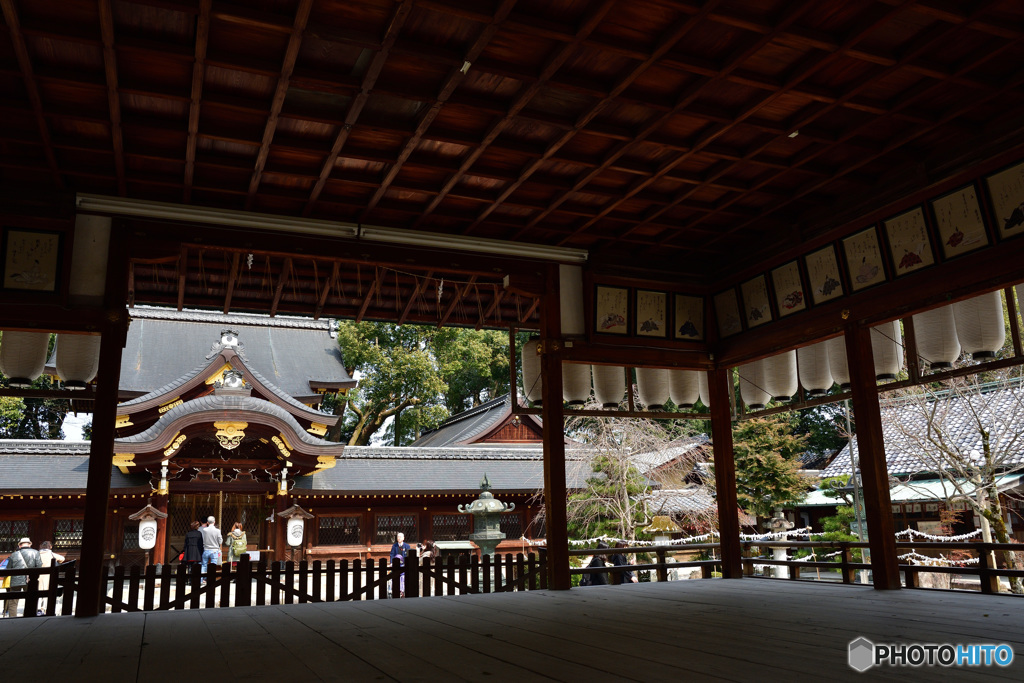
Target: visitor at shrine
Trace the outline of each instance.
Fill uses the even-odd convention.
[[[247,538],[241,522],[236,522],[229,533],[226,542],[228,549],[228,562],[234,564],[247,552]]]
[[[390,559],[393,566],[396,563],[404,567],[405,561],[407,554],[411,548],[410,544],[405,543],[404,533],[399,532],[396,536],[396,539],[392,546],[390,553]],[[404,568],[400,574],[400,597],[404,597],[405,577]]]
[[[219,566],[221,563],[221,548],[223,544],[223,537],[221,532],[216,526],[216,519],[211,515],[207,521],[207,523],[201,530],[203,541],[203,549],[201,571],[205,576],[209,564],[211,563]]]
[[[610,557],[610,561],[613,566],[628,566],[632,564],[624,554],[620,553],[616,553]],[[633,571],[625,571],[620,574],[622,584],[633,583],[638,583],[638,579]],[[617,541],[615,547],[618,548],[626,548],[627,544],[623,541]]]
[[[184,546],[180,561],[189,567],[198,565],[202,562],[204,546],[203,545],[203,536],[200,530],[201,525],[199,521],[193,521],[190,526],[190,530],[186,534],[184,540]]]

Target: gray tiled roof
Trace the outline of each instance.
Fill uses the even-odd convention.
[[[291,397],[307,397],[315,395],[308,382],[345,383],[354,382],[345,370],[337,340],[331,334],[330,322],[283,316],[276,317],[183,311],[139,306],[130,310],[132,320],[122,358],[120,389],[128,392],[149,393],[171,383],[203,363],[215,343],[219,342],[222,329],[232,329],[238,333],[247,365]]]
[[[710,443],[707,434],[700,434],[695,436],[685,437],[675,441],[669,446],[660,450],[634,454],[630,458],[637,468],[644,473],[648,473],[684,455],[697,448]]]
[[[708,512],[717,509],[717,504],[711,491],[702,486],[694,485],[681,489],[665,489],[655,490],[644,496],[649,514],[653,515],[678,514],[691,514]]]
[[[258,398],[247,396],[219,395],[207,395],[183,403],[166,412],[158,421],[141,433],[116,439],[116,443],[145,443],[157,438],[169,423],[186,416],[207,412],[240,411],[258,412],[275,417],[285,422],[291,427],[293,435],[305,443],[316,446],[329,446],[338,447],[337,443],[326,441],[305,431],[293,416],[281,407]]]
[[[445,446],[469,442],[475,437],[485,432],[508,414],[511,407],[511,396],[507,394],[483,403],[472,409],[451,417],[444,422],[437,428],[424,434],[410,445],[417,447],[434,447]]]
[[[942,418],[934,421],[935,426],[941,425],[947,445],[969,459],[973,451],[982,452],[982,439],[972,415],[980,415],[989,432],[994,453],[1012,448],[1003,461],[1003,466],[1016,466],[1024,463],[1024,388],[1015,387],[976,394],[939,399],[939,404],[930,404]],[[927,423],[920,409],[908,408],[905,403],[893,402],[882,407],[882,423],[888,475],[900,476],[934,471],[935,467],[924,458],[919,443],[927,440]],[[849,444],[844,447],[821,473],[822,478],[852,474]],[[854,435],[853,444],[857,448],[857,439]]]
[[[87,487],[90,442],[0,440],[0,490],[8,492],[13,491],[84,491]],[[128,475],[122,474],[116,467],[112,467],[111,489],[128,489],[147,486],[150,476],[144,473]]]
[[[518,447],[512,448],[465,446],[444,448],[386,447],[348,447],[333,467],[299,479],[296,488],[320,491],[341,491],[354,493],[387,491],[397,493],[450,492],[476,492],[484,475],[488,477],[497,496],[503,491],[536,491],[543,488],[543,453],[541,447]],[[582,488],[586,479],[572,473],[582,468],[567,467],[567,487]],[[577,458],[570,450],[566,459]]]

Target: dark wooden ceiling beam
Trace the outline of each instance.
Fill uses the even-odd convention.
[[[288,93],[290,78],[294,70],[302,40],[312,7],[313,0],[300,0],[295,16],[270,109],[265,125],[260,148],[258,153],[250,182],[245,206],[246,210],[251,209],[269,153],[270,148],[277,126],[279,117]]]
[[[880,74],[862,77],[858,83],[850,87],[843,97],[848,99],[872,85],[876,79],[897,71],[904,62],[909,62],[925,51],[949,39],[958,29],[958,25],[949,25],[928,30],[905,51],[900,61],[888,67]],[[863,130],[878,123],[878,119],[872,119],[864,123],[853,127],[828,144],[812,149],[791,163],[791,168],[796,168],[811,160],[820,156],[853,138]],[[918,127],[909,135],[901,136],[899,145],[893,145],[891,141],[881,148],[861,157],[861,161],[854,167],[848,167],[846,173],[851,172],[871,161],[891,152],[915,138],[935,128],[937,123]],[[772,206],[769,211],[774,212],[844,175],[836,171],[825,178],[801,186],[800,191]],[[806,118],[790,123],[795,130],[803,129],[839,105],[838,101],[810,114]],[[925,88],[917,89],[914,97],[893,105],[888,115],[908,106],[917,99],[941,84],[935,81]],[[981,61],[974,61],[968,65],[962,65],[959,72],[966,72],[975,69],[983,61],[993,58],[995,54],[987,52]],[[732,234],[741,225],[749,225],[748,221],[720,233],[705,245]],[[768,178],[754,185],[753,189],[757,189],[775,178]],[[1012,43],[1006,43],[996,53],[1009,48]],[[685,193],[678,198],[677,204],[688,197]],[[763,148],[750,150],[751,155],[759,153]],[[707,218],[699,217],[692,222],[698,223]],[[971,106],[977,105],[978,99],[971,99]],[[999,91],[989,93],[988,97],[994,97]],[[981,12],[986,6],[979,6],[976,11]],[[784,169],[779,175],[790,172]]]
[[[397,324],[401,325],[407,320],[416,302],[425,292],[431,281],[434,271],[428,271],[420,283],[415,284],[406,303],[397,320]]]
[[[359,94],[350,103],[345,116],[345,122],[336,135],[329,153],[322,167],[317,181],[310,193],[309,199],[303,212],[304,217],[309,214],[321,193],[349,136],[352,128],[358,119],[375,84],[388,58],[391,48],[394,44],[411,11],[412,5],[411,0],[403,0],[395,8],[379,50],[374,56],[364,75]]]
[[[524,323],[528,320],[532,318],[534,314],[537,310],[541,302],[541,298],[537,296],[533,301],[530,307],[526,311],[519,319],[519,323]]]
[[[199,11],[196,23],[196,30],[194,50],[194,59],[190,95],[190,103],[188,125],[188,136],[186,146],[184,179],[183,202],[187,204],[191,199],[191,191],[194,180],[198,130],[206,63],[206,56],[208,47],[210,23],[210,16],[212,0],[200,0]]]
[[[475,284],[477,277],[473,274],[461,289],[457,284],[453,287],[455,294],[437,323],[437,328],[441,328],[446,324],[458,305]]]
[[[592,11],[578,28],[572,40],[568,42],[546,60],[540,74],[535,82],[527,84],[518,91],[505,116],[491,125],[481,141],[465,156],[458,171],[448,179],[437,196],[427,206],[413,227],[419,226],[427,215],[432,213],[482,155],[490,144],[512,123],[514,119],[529,103],[544,85],[597,27],[614,5],[613,0],[605,0]]]
[[[98,6],[103,49],[103,57],[114,159],[119,195],[124,196],[128,193],[125,178],[125,159],[123,137],[121,126],[121,113],[117,63],[115,47],[114,29],[111,0],[99,0]]]
[[[0,0],[0,4],[11,39],[11,44],[17,60],[28,98],[31,104],[46,159],[56,188],[61,191],[66,187],[53,150],[50,130],[44,115],[42,101],[34,76],[32,62],[20,26],[20,20],[14,0]]]
[[[406,141],[395,162],[390,167],[360,216],[359,222],[365,222],[368,215],[372,212],[400,172],[404,164],[420,143],[424,134],[436,118],[445,104],[466,76],[472,64],[480,55],[490,42],[517,0],[503,0],[491,20],[485,23],[470,47],[466,50],[463,63],[451,67],[431,106],[422,112],[412,135]]]
[[[283,262],[281,270],[271,303],[269,313],[270,317],[274,317],[277,313],[283,294],[284,288],[292,274],[292,265],[293,261],[291,257],[286,257]]]
[[[385,276],[388,271],[386,268],[377,268],[376,277],[368,290],[354,318],[356,323],[361,322],[369,307],[371,301],[381,287]]]
[[[747,43],[743,48],[735,52],[730,61],[717,76],[696,83],[685,90],[675,104],[672,111],[656,116],[639,131],[634,140],[616,145],[606,157],[602,165],[582,176],[575,184],[578,189],[583,188],[638,142],[645,140],[657,130],[676,112],[682,111],[698,98],[700,94],[739,67],[746,59],[772,40],[775,35],[793,23],[809,9],[812,3],[804,1],[783,18],[776,27],[776,32],[767,34]],[[743,119],[739,119],[734,123],[719,123],[702,132],[692,149],[661,164],[657,172],[632,184],[624,197],[606,206],[598,216],[578,227],[576,233],[584,231],[653,182],[669,172],[679,164],[719,137]],[[528,224],[529,229],[536,226],[569,198],[568,193],[563,193],[554,199],[547,209],[532,217]],[[714,3],[707,3],[704,14],[692,16],[690,21],[697,21],[714,8]],[[666,52],[673,47],[673,43],[663,47]],[[748,117],[759,107],[747,110]]]
[[[223,313],[228,314],[230,310],[231,302],[238,279],[239,273],[241,255],[238,251],[232,254],[232,263],[226,286],[226,292],[223,307]]]

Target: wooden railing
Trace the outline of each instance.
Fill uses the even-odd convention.
[[[42,611],[45,616],[68,615],[72,614],[73,597],[76,587],[76,562],[72,561],[45,568],[17,569],[0,569],[0,582],[9,577],[13,580],[14,576],[23,576],[27,578],[25,586],[16,590],[9,588],[0,588],[0,605],[6,612],[8,600],[17,600],[17,604],[12,603],[11,609],[23,608],[23,616],[29,617],[40,616],[38,612]],[[40,590],[39,583],[42,576],[49,576],[49,587],[45,590]],[[9,616],[16,617],[17,613]],[[61,596],[68,596],[60,600]]]
[[[663,582],[669,580],[669,571],[681,568],[700,568],[702,578],[712,578],[718,566],[720,572],[721,560],[697,560],[677,562],[668,562],[670,553],[697,551],[719,551],[719,544],[689,544],[684,546],[672,545],[641,546],[621,548],[595,549],[569,549],[569,556],[602,556],[640,554],[653,555],[657,561],[618,566],[609,566],[592,568],[586,567],[575,567],[570,569],[570,575],[579,575],[608,574],[611,584],[621,584],[623,573],[654,570],[654,579]]]
[[[543,559],[535,556],[512,555],[478,558],[453,558],[419,561],[412,552],[405,565],[384,560],[320,561],[293,563],[251,563],[246,556],[235,565],[211,566],[208,576],[203,576],[198,565],[157,566],[108,569],[106,575],[107,588],[105,602],[112,612],[143,611],[384,599],[391,597],[411,597],[534,590],[547,587],[546,567]]]

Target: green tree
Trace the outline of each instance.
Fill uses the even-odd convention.
[[[49,439],[54,440],[63,438],[62,423],[68,411],[68,401],[53,399],[1,397],[0,402],[0,438],[15,439]],[[56,389],[56,383],[51,377],[44,375],[33,382],[34,389]],[[5,377],[2,384],[6,386],[7,381]]]
[[[800,471],[797,456],[804,451],[805,437],[794,435],[791,422],[781,416],[771,416],[763,418],[754,418],[740,422],[733,427],[733,444],[736,470],[738,503],[742,509],[761,518],[770,517],[775,509],[796,505],[802,501],[810,487],[809,479]]]
[[[509,341],[507,332],[493,330],[479,331],[462,328],[444,328],[431,335],[430,346],[434,352],[441,374],[447,385],[443,398],[444,405],[449,413],[454,415],[474,407],[487,400],[509,392]]]

